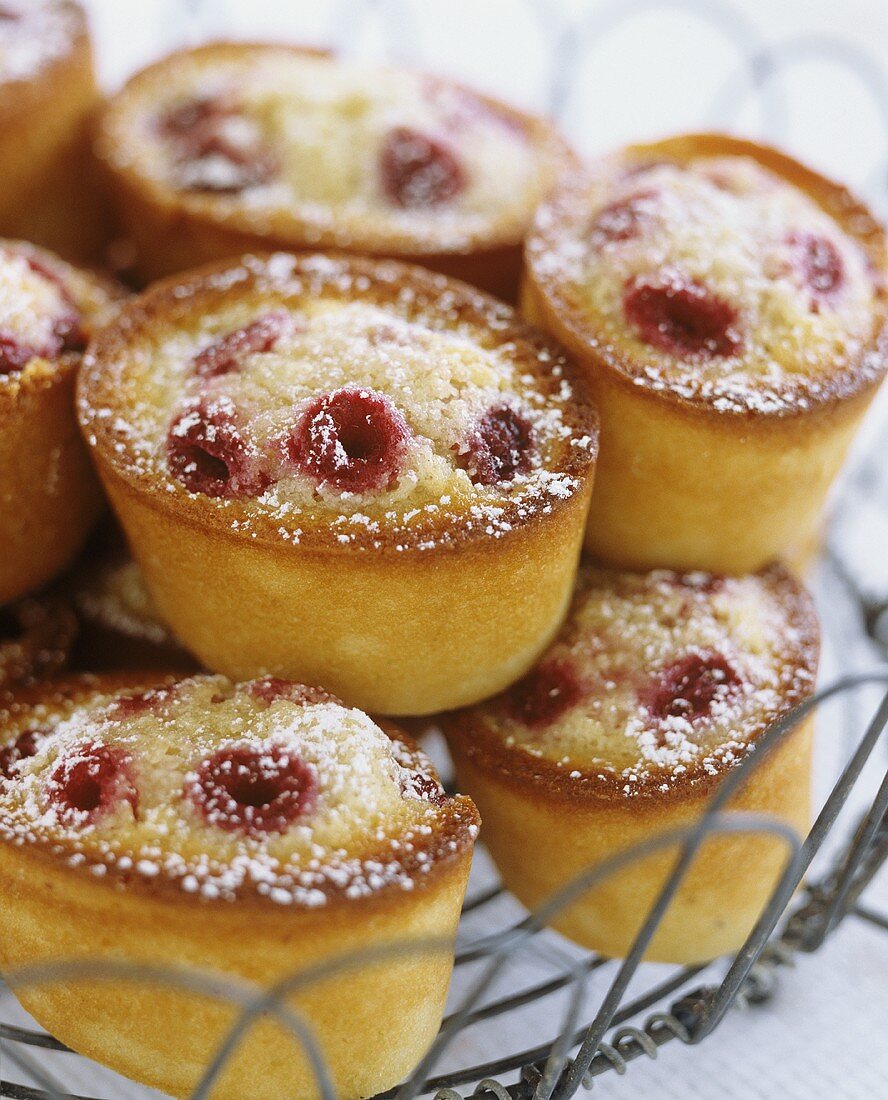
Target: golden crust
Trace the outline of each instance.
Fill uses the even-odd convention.
[[[630,146],[602,162],[602,166],[630,165],[663,159],[680,163],[699,157],[748,156],[811,198],[863,250],[879,283],[872,336],[852,361],[837,372],[829,362],[816,367],[822,383],[801,402],[785,401],[774,409],[721,402],[717,404],[705,396],[680,394],[668,385],[654,389],[646,379],[644,365],[626,349],[600,338],[593,320],[567,296],[556,272],[541,272],[539,261],[558,247],[563,219],[573,216],[588,188],[582,172],[567,176],[539,212],[527,243],[524,293],[528,312],[586,362],[589,369],[606,374],[609,382],[637,399],[645,398],[653,408],[666,406],[672,413],[716,422],[725,417],[742,422],[745,430],[765,431],[776,422],[827,415],[838,405],[872,393],[888,369],[888,300],[883,287],[888,270],[888,248],[884,229],[865,205],[840,184],[836,184],[772,147],[722,134],[706,133],[675,136],[648,144]]]
[[[416,267],[357,258],[275,256],[201,270],[178,283],[165,281],[130,303],[97,338],[80,378],[80,417],[102,477],[161,615],[204,665],[241,680],[267,672],[324,686],[372,714],[424,714],[474,702],[504,687],[526,670],[557,628],[569,598],[593,478],[597,422],[584,381],[558,348],[518,321],[511,309],[468,287]],[[317,521],[256,502],[221,501],[191,493],[156,467],[134,464],[111,422],[126,422],[127,402],[136,400],[126,384],[126,354],[141,332],[151,333],[159,317],[191,318],[216,301],[296,301],[321,292],[394,304],[446,333],[457,319],[469,325],[480,344],[503,348],[550,398],[539,398],[566,431],[545,437],[545,464],[526,478],[465,502],[444,497],[432,508],[373,513],[373,499],[363,509],[372,523],[356,525],[336,507],[318,507]]]
[[[101,99],[94,78],[92,51],[86,18],[81,5],[69,0],[47,6],[58,10],[58,24],[45,37],[56,40],[61,32],[68,36],[63,49],[54,40],[33,70],[0,82],[0,154],[5,168],[0,188],[0,235],[27,239],[56,251],[74,262],[97,262],[109,237],[108,218],[90,150],[90,133],[94,113]],[[35,38],[32,34],[28,44],[33,51]]]
[[[426,230],[374,226],[372,217],[367,217],[359,230],[346,231],[333,219],[319,219],[308,204],[289,203],[273,211],[254,212],[247,204],[229,204],[223,211],[214,197],[181,192],[139,172],[126,161],[125,146],[144,107],[143,100],[150,102],[170,69],[221,59],[240,59],[255,54],[305,54],[304,47],[275,44],[218,42],[172,54],[136,74],[104,110],[97,129],[96,150],[123,227],[136,242],[138,257],[135,268],[143,278],[151,280],[203,263],[255,250],[343,250],[375,256],[415,261],[450,276],[464,279],[513,300],[519,283],[523,239],[527,226],[516,227],[492,216],[485,227],[462,233],[456,243],[430,219]],[[575,155],[549,122],[449,80],[440,82],[458,94],[470,95],[508,126],[527,136],[549,167],[552,180],[567,166],[576,163]]]
[[[123,482],[149,497],[154,506],[199,529],[212,529],[219,537],[240,538],[237,532],[249,530],[253,543],[281,546],[281,517],[264,515],[238,501],[227,501],[223,510],[213,499],[184,491],[179,484],[137,467],[105,411],[122,410],[130,395],[127,379],[127,352],[132,343],[150,333],[157,321],[188,324],[206,307],[253,300],[259,306],[273,300],[292,307],[321,294],[347,301],[354,298],[386,306],[438,328],[462,323],[476,329],[492,346],[509,349],[509,357],[554,400],[566,382],[571,391],[571,401],[563,406],[568,433],[553,449],[548,467],[574,482],[574,491],[563,495],[497,502],[501,530],[516,529],[566,507],[575,493],[581,492],[596,458],[597,419],[583,375],[552,341],[519,320],[510,308],[470,287],[417,267],[359,257],[270,255],[242,257],[239,263],[211,264],[181,277],[164,280],[131,300],[93,340],[79,382],[78,401],[82,430],[103,461]],[[437,550],[490,545],[489,532],[467,510],[453,511],[438,519],[430,517],[400,529],[375,533],[358,527],[345,545],[327,521],[299,517],[300,547],[339,555],[361,550],[402,555],[423,546]],[[574,446],[571,440],[587,436],[588,446]]]
[[[451,867],[469,858],[480,821],[472,801],[464,796],[444,796],[436,807],[434,824],[398,837],[387,837],[388,845],[372,843],[358,854],[363,866],[390,864],[397,850],[399,877],[360,894],[353,890],[354,880],[342,874],[313,878],[311,891],[314,898],[323,893],[323,905],[304,903],[296,890],[283,906],[289,914],[319,910],[328,915],[343,910],[343,920],[354,909],[385,912],[397,907],[405,893],[404,878],[412,882],[411,894],[433,888]],[[52,868],[55,873],[94,879],[96,867],[101,867],[102,882],[111,883],[137,897],[157,898],[177,908],[227,906],[281,909],[281,903],[249,877],[219,895],[183,891],[181,873],[173,874],[161,858],[149,874],[138,874],[131,868],[137,854],[127,861],[119,858],[128,854],[122,850],[112,859],[102,841],[80,843],[62,832],[38,836],[17,830],[15,820],[4,820],[0,804],[0,840],[19,848],[36,867]],[[149,671],[76,676],[42,685],[21,688],[0,707],[0,738],[5,744],[19,732],[72,713],[74,709],[109,694],[134,692],[176,683],[177,676]],[[379,726],[398,747],[405,766],[425,771],[427,764],[415,742],[395,724],[379,720]]]
[[[754,750],[756,742],[776,718],[788,713],[810,695],[816,674],[820,645],[819,626],[812,599],[797,578],[782,565],[773,565],[759,575],[768,591],[773,593],[785,610],[787,630],[785,667],[805,670],[805,679],[792,678],[783,695],[779,710],[748,731],[744,730],[743,746],[733,748],[729,762],[715,754],[707,755],[705,767],[700,758],[670,776],[665,790],[662,775],[654,768],[634,774],[628,799],[625,779],[619,772],[603,769],[592,771],[575,762],[566,767],[549,758],[528,753],[518,745],[507,745],[487,714],[485,704],[442,716],[441,724],[453,749],[480,773],[513,790],[516,796],[539,802],[554,802],[579,808],[631,803],[634,812],[642,815],[661,812],[664,806],[709,795],[718,786],[727,771],[741,763]]]
[[[0,604],[44,585],[75,557],[103,507],[98,483],[77,428],[73,405],[74,389],[82,355],[69,351],[52,360],[36,356],[22,370],[0,375],[0,480],[4,486],[0,504],[0,538],[5,549],[0,564]],[[51,271],[58,273],[80,314],[87,337],[123,290],[103,277],[73,268],[52,254],[20,241],[0,242],[0,251],[7,247],[27,254]]]

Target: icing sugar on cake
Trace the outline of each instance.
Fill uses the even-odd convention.
[[[281,253],[182,283],[170,292],[171,308],[147,305],[144,317],[124,317],[121,334],[87,368],[90,387],[99,392],[81,403],[88,430],[112,433],[117,459],[130,475],[160,477],[169,492],[212,495],[237,530],[272,529],[278,537],[299,543],[306,529],[322,523],[339,543],[374,546],[394,537],[397,545],[433,546],[447,540],[447,523],[495,536],[581,489],[580,472],[595,454],[595,419],[571,381],[567,363],[557,347],[515,322],[513,312],[481,295],[458,299],[444,278],[423,273],[419,284],[401,283],[406,269],[397,265],[345,263],[324,257],[294,259]]]
[[[39,846],[94,874],[153,889],[171,887],[207,900],[257,896],[282,905],[321,906],[333,899],[366,897],[387,890],[412,890],[437,863],[464,849],[477,832],[477,816],[469,800],[445,797],[429,760],[420,752],[320,690],[268,678],[237,685],[220,676],[199,676],[142,690],[90,688],[89,681],[32,706],[12,705],[5,714],[0,770],[0,837],[11,843]]]
[[[549,130],[528,125],[515,113],[449,81],[405,70],[366,66],[292,48],[219,44],[173,57],[138,76],[122,95],[121,104],[131,103],[138,124],[135,131],[123,105],[105,120],[102,142],[116,168],[133,169],[157,186],[172,187],[186,203],[212,206],[220,216],[240,208],[266,221],[271,235],[294,215],[303,225],[308,241],[344,248],[365,237],[369,219],[375,233],[395,239],[401,233],[449,250],[461,248],[495,223],[498,236],[519,237],[564,151]]]
[[[57,0],[7,0],[0,8],[0,82],[23,81],[33,77],[70,49],[72,40],[82,29],[82,19],[75,4]]]
[[[877,330],[882,290],[860,245],[806,193],[746,156],[694,156],[684,163],[613,158],[585,178],[577,179],[541,211],[529,248],[530,262],[541,278],[557,279],[567,302],[595,329],[595,344],[645,389],[667,391],[688,401],[706,403],[720,411],[777,413],[809,407],[829,394],[840,394],[858,384],[861,370],[869,377],[881,372],[881,358],[866,354]]]
[[[714,775],[743,758],[765,727],[813,692],[816,669],[816,623],[808,597],[786,571],[776,566],[759,574],[731,578],[702,573],[680,574],[662,570],[644,574],[615,572],[586,565],[582,566],[574,602],[560,635],[531,673],[498,699],[475,711],[485,732],[515,750],[554,764],[568,776],[594,784],[598,780],[615,781],[629,796],[653,785],[663,791],[692,775]]]

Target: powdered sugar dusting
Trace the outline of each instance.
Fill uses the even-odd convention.
[[[118,880],[162,881],[205,899],[232,899],[252,892],[279,904],[316,907],[336,896],[356,899],[387,889],[411,890],[441,859],[470,843],[477,826],[470,802],[445,798],[429,761],[419,751],[393,740],[363,713],[310,693],[307,702],[297,693],[257,692],[217,676],[199,676],[138,698],[138,705],[129,705],[125,692],[7,713],[2,737],[12,743],[25,727],[41,726],[35,755],[14,762],[7,780],[0,778],[0,835],[7,843],[40,845],[66,860]],[[64,776],[95,754],[97,744],[105,755],[127,761],[127,795],[92,816],[62,813],[52,793],[53,776]],[[205,782],[209,765],[229,786],[205,804],[194,795],[194,784]],[[218,765],[218,759],[240,761],[245,753],[257,759],[259,768],[246,792],[233,764]],[[266,788],[283,771],[291,782],[282,799]],[[312,791],[294,811],[284,798],[308,789]],[[229,804],[243,817],[220,821]]]
[[[581,571],[574,603],[559,638],[541,660],[540,667],[560,670],[560,679],[547,678],[547,690],[554,693],[569,669],[571,698],[559,707],[553,696],[542,709],[535,698],[533,714],[545,717],[528,725],[509,693],[484,709],[484,724],[508,745],[557,764],[568,775],[619,777],[629,795],[652,781],[666,790],[687,772],[714,775],[742,758],[765,726],[813,691],[817,661],[810,608],[799,587],[780,568],[745,577],[723,578],[701,573],[679,574],[661,570],[645,574],[618,573],[585,565]]]
[[[745,156],[699,157],[681,165],[666,161],[645,165],[614,159],[584,180],[575,180],[539,211],[528,249],[529,264],[542,285],[551,284],[588,327],[588,340],[602,355],[630,371],[637,386],[708,405],[719,411],[772,414],[805,409],[863,379],[876,377],[885,369],[881,357],[867,352],[877,332],[880,289],[861,246],[808,196]],[[730,327],[696,352],[683,354],[670,345],[687,343],[696,321],[691,307],[681,309],[680,296],[687,286],[693,295],[710,295],[710,325],[716,309],[733,316]],[[627,291],[641,279],[666,287],[662,311],[652,316],[652,330],[639,329],[627,307]]]
[[[125,325],[126,355],[117,343],[107,356],[100,347],[85,373],[82,417],[93,432],[111,438],[115,459],[128,477],[160,477],[171,494],[184,491],[166,463],[170,422],[196,408],[224,405],[239,434],[238,451],[250,455],[256,483],[266,486],[248,501],[217,500],[219,509],[231,511],[230,526],[246,534],[260,526],[295,544],[321,523],[340,545],[432,546],[447,538],[448,523],[458,516],[461,529],[499,537],[530,516],[548,512],[581,489],[596,449],[596,423],[581,382],[557,349],[516,325],[512,311],[481,296],[469,298],[442,277],[429,276],[414,287],[398,265],[352,265],[320,256],[295,260],[280,254],[265,260],[250,260],[173,291],[183,307],[143,328]],[[312,462],[298,461],[293,435],[322,396],[348,391],[351,386],[402,424],[398,455],[382,467],[388,480],[354,492],[319,477]],[[507,466],[504,480],[474,476],[473,442],[492,410],[504,410],[527,427],[526,454]],[[270,309],[289,318],[272,346],[243,352],[235,368],[209,377],[193,368],[207,350]]]
[[[0,18],[0,80],[9,82],[26,80],[34,77],[45,67],[68,52],[76,35],[83,29],[83,18],[76,5],[65,0],[10,0],[3,5],[4,18]]]

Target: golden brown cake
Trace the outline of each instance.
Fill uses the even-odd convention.
[[[368,67],[303,49],[279,45],[217,43],[176,53],[137,74],[104,110],[96,144],[122,228],[136,248],[136,271],[145,281],[249,250],[276,248],[291,250],[335,249],[416,261],[513,299],[518,288],[522,243],[537,201],[573,155],[548,123],[445,79],[402,69]]]
[[[0,610],[0,696],[4,697],[8,691],[37,680],[42,680],[59,672],[67,664],[78,630],[77,618],[66,600],[56,595],[44,595],[40,597],[25,598]]]
[[[77,427],[73,404],[75,378],[88,337],[119,291],[97,277],[67,265],[52,254],[22,242],[0,241],[0,547],[0,605],[42,586],[74,559],[101,509],[100,490]]]
[[[813,693],[819,643],[816,619],[810,599],[792,575],[778,565],[756,575],[731,578],[702,573],[628,573],[583,566],[572,608],[560,635],[531,673],[507,692],[484,705],[443,717],[443,723],[455,760],[460,788],[470,793],[482,813],[484,839],[498,865],[505,885],[532,910],[600,861],[634,845],[696,820],[728,771],[748,758],[768,725]],[[700,962],[740,947],[790,854],[784,841],[759,835],[736,834],[705,842],[650,946],[649,959],[681,963]],[[632,864],[586,893],[552,922],[561,933],[605,955],[626,953],[675,862],[675,847]],[[771,814],[804,835],[809,822],[811,727],[806,719],[748,777],[728,808]]]
[[[74,667],[93,672],[114,670],[153,669],[186,674],[198,671],[198,664],[182,647],[158,613],[147,589],[139,566],[132,558],[120,534],[104,532],[83,554],[83,563],[72,578],[68,590],[79,624],[78,637],[73,656]]]
[[[800,559],[816,541],[824,500],[856,427],[886,369],[885,235],[870,213],[845,190],[773,149],[722,135],[703,134],[629,147],[587,173],[571,176],[539,211],[528,242],[523,307],[527,316],[560,338],[586,366],[602,416],[602,451],[586,544],[596,557],[630,568],[674,567],[739,573],[756,570],[775,558]]]
[[[100,98],[94,80],[91,46],[86,21],[81,5],[67,0],[11,0],[0,9],[0,162],[4,167],[0,183],[0,236],[23,238],[53,249],[69,260],[84,262],[98,260],[107,236],[107,222],[90,147],[90,125]]]
[[[278,254],[205,269],[155,286],[127,305],[96,338],[80,382],[80,420],[115,508],[161,615],[205,666],[237,679],[268,673],[321,684],[374,714],[423,714],[475,701],[502,689],[527,670],[556,631],[570,599],[592,482],[598,429],[583,378],[556,345],[520,322],[512,310],[478,291],[421,268],[381,261]]]
[[[337,1095],[356,1100],[395,1085],[418,1061],[438,1031],[452,966],[452,950],[478,818],[468,798],[445,796],[429,761],[392,725],[381,726],[320,690],[269,678],[236,685],[222,677],[201,676],[151,687],[89,677],[26,696],[0,716],[0,965],[15,989],[15,968],[53,960],[100,959],[207,972],[262,988],[341,955],[397,944],[427,945],[340,972],[291,996],[287,1004],[303,1016],[323,1052]],[[77,1051],[175,1097],[188,1096],[238,1013],[224,1002],[159,985],[68,980],[16,989],[23,1005],[50,1032]],[[313,1075],[293,1036],[269,1020],[252,1028],[213,1090],[213,1100],[239,1100],[255,1094],[259,1066],[263,1096],[300,1100],[317,1096]]]

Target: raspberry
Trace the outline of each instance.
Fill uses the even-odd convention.
[[[232,104],[221,98],[199,97],[174,106],[158,120],[159,132],[172,143],[177,151],[180,181],[187,189],[222,193],[237,193],[250,187],[269,183],[279,168],[278,158],[261,140],[257,127]]]
[[[260,495],[268,486],[271,479],[258,454],[241,433],[232,403],[224,400],[206,401],[201,399],[188,405],[173,421],[168,432],[167,453],[171,474],[183,483],[188,491],[218,498],[242,498]]]
[[[186,794],[209,823],[223,831],[244,833],[255,838],[286,831],[292,823],[311,811],[317,794],[317,782],[314,770],[291,751],[276,745],[256,747],[241,745],[221,750],[203,761],[186,780]]]
[[[650,217],[650,208],[658,193],[653,190],[645,190],[605,206],[596,215],[592,223],[590,238],[593,245],[599,247],[610,243],[621,242],[638,236],[645,223]]]
[[[271,351],[288,326],[289,314],[279,310],[266,313],[250,324],[230,332],[205,348],[194,357],[193,366],[195,373],[202,378],[214,378],[237,370],[242,359],[249,355]]]
[[[19,735],[16,740],[0,748],[0,776],[6,779],[13,779],[13,767],[22,760],[30,758],[36,755],[40,742],[45,735],[45,731],[37,730],[27,730]]]
[[[627,319],[644,342],[660,350],[679,357],[711,358],[735,355],[741,350],[742,342],[736,328],[738,316],[734,307],[711,292],[700,283],[671,273],[653,277],[638,277],[629,281],[624,291],[623,304]]]
[[[53,772],[47,787],[50,804],[54,806],[59,817],[68,824],[81,825],[91,824],[127,801],[136,815],[139,800],[132,773],[132,758],[122,748],[102,744],[88,743],[68,754]]]
[[[794,232],[787,237],[787,243],[791,251],[793,267],[799,274],[805,285],[810,291],[815,304],[832,297],[842,285],[844,278],[844,264],[842,258],[835,245],[826,238],[812,233]]]
[[[491,485],[512,480],[516,475],[529,472],[534,447],[532,429],[526,418],[509,406],[500,406],[485,413],[468,442],[468,452],[463,461],[474,484]]]
[[[406,209],[423,209],[446,204],[463,190],[466,184],[465,173],[454,151],[443,141],[407,127],[397,127],[388,132],[380,152],[379,169],[383,190],[393,204]]]
[[[534,669],[510,689],[507,698],[507,706],[512,717],[530,727],[542,727],[549,726],[578,703],[582,695],[582,687],[574,667],[566,660],[552,660]]]
[[[706,654],[689,653],[664,667],[643,694],[642,701],[652,716],[660,720],[676,717],[693,722],[709,715],[715,702],[726,698],[740,686],[741,678],[722,654],[714,652]]]
[[[0,377],[22,371],[34,357],[40,354],[37,350],[19,341],[7,333],[0,333]]]
[[[340,491],[359,493],[388,487],[397,478],[412,434],[402,414],[387,396],[373,390],[355,386],[346,386],[340,390],[315,398],[303,412],[286,441],[287,456],[298,470],[322,484],[329,485]]]

